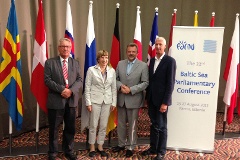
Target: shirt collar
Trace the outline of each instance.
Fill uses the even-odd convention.
[[[130,62],[128,59],[128,65],[130,63],[134,64],[135,63],[137,58],[135,58],[134,61]]]
[[[62,63],[64,59],[60,56],[60,60]],[[68,58],[65,59],[68,64]]]
[[[165,54],[165,51],[159,59],[158,59],[156,54],[155,59],[156,60],[161,60]]]
[[[94,68],[95,68],[100,70],[100,68],[99,64],[96,64]],[[109,68],[108,64],[106,67],[106,70],[110,69]]]

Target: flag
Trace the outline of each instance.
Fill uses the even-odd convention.
[[[172,42],[173,30],[173,26],[177,25],[176,24],[176,13],[177,9],[174,9],[174,13],[172,15],[172,20],[171,25],[169,38],[168,51],[168,55],[171,56],[172,47],[170,46],[172,46]]]
[[[110,63],[113,68],[116,69],[118,63],[120,59],[120,41],[119,26],[119,5],[120,7],[119,3],[117,3],[116,14],[116,19],[114,29],[114,34],[112,40],[111,54],[110,57]]]
[[[120,42],[119,25],[119,8],[120,4],[118,2],[116,5],[116,19],[114,28],[114,32],[112,40],[111,54],[110,57],[110,63],[113,68],[116,69],[118,63],[120,59]],[[111,112],[109,117],[107,126],[106,133],[107,134],[117,126],[117,110],[115,107],[115,110]]]
[[[210,23],[210,27],[214,27],[215,19],[215,12],[212,12],[212,15]]]
[[[74,41],[73,32],[72,17],[70,4],[70,0],[67,0],[66,15],[66,27],[65,34],[65,38],[67,38],[71,40],[72,47],[70,55],[73,59],[74,57]]]
[[[42,0],[39,0],[39,7],[36,25],[35,37],[34,46],[33,67],[32,65],[31,87],[31,90],[36,99],[39,106],[46,114],[48,111],[46,106],[47,100],[48,89],[44,82],[44,69],[45,61],[46,61],[48,57],[47,48],[46,34],[44,22],[44,18],[42,4]]]
[[[239,14],[237,14],[235,23],[235,27],[232,38],[230,46],[228,53],[228,57],[226,63],[225,69],[223,77],[226,81],[226,86],[223,100],[228,107],[227,114],[227,120],[228,124],[232,123],[234,110],[237,104],[238,88],[239,64]],[[240,109],[240,107],[237,108]]]
[[[155,46],[155,40],[158,34],[158,9],[156,6],[155,10],[154,17],[152,25],[152,29],[151,33],[150,38],[148,49],[147,65],[148,64],[149,66],[150,60],[151,58],[155,57],[156,53]]]
[[[85,57],[84,74],[84,81],[83,85],[85,82],[86,74],[89,67],[96,65],[96,45],[94,28],[94,24],[92,10],[92,6],[93,2],[91,1],[89,1],[89,6],[88,23],[87,28],[86,45]],[[89,113],[86,108],[85,103],[85,98],[84,93],[82,99],[83,105],[82,103],[81,121],[81,131],[83,131],[87,126],[88,128],[89,120]],[[86,87],[83,87],[83,91],[84,89]]]
[[[11,6],[9,14],[3,46],[2,53],[2,58],[0,66],[0,91],[3,95],[9,105],[9,115],[14,123],[17,130],[21,130],[22,126],[23,118],[23,103],[22,82],[21,77],[22,73],[21,66],[20,41],[18,30],[18,25],[14,0],[11,0]]]
[[[194,27],[198,27],[198,11],[196,9],[194,17]]]
[[[140,13],[141,13],[140,10],[140,6],[137,6],[137,9],[136,22],[134,37],[134,41],[133,42],[137,44],[138,48],[138,53],[137,58],[140,60],[142,60],[142,44],[141,40],[142,42],[141,28]]]

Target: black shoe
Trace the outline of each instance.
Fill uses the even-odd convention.
[[[154,160],[163,160],[165,155],[163,155],[159,153],[158,153],[156,157],[154,157]]]
[[[89,151],[89,157],[93,157],[96,156],[96,152],[95,151],[91,151],[90,153]]]
[[[113,147],[112,150],[114,152],[120,152],[120,151],[125,149],[125,147],[115,146],[117,147]]]
[[[126,157],[130,157],[134,155],[133,154],[132,150],[127,150],[126,153]]]
[[[154,152],[150,147],[148,150],[142,152],[141,155],[144,156],[152,155],[156,154],[155,150]]]
[[[69,160],[77,160],[76,154],[75,156],[73,153],[65,153],[64,156]]]
[[[53,155],[49,155],[48,158],[48,160],[56,160],[57,158],[57,156]]]
[[[103,157],[108,157],[108,154],[103,150],[100,151],[97,147],[97,152],[99,152],[102,158]]]

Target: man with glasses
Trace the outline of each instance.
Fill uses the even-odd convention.
[[[74,160],[77,158],[74,154],[74,142],[75,128],[76,108],[78,104],[80,87],[82,86],[82,79],[80,76],[80,71],[79,62],[71,58],[70,55],[72,45],[70,40],[66,38],[63,38],[59,40],[58,52],[59,50],[59,56],[52,58],[48,59],[45,63],[44,72],[44,77],[45,83],[49,90],[48,95],[47,105],[48,111],[49,133],[49,149],[48,153],[49,157],[49,160],[53,160],[57,159],[58,147],[58,128],[60,124],[64,121],[64,126],[62,146],[63,151],[66,158],[70,160]]]

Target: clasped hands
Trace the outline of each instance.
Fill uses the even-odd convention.
[[[62,91],[61,96],[65,98],[69,98],[71,96],[72,92],[70,89],[66,88]]]
[[[130,88],[129,87],[125,85],[121,85],[121,92],[125,94],[127,94],[131,92]]]

